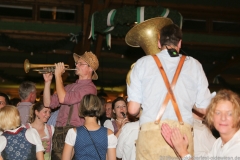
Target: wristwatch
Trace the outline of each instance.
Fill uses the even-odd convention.
[[[193,157],[189,154],[185,155],[183,158],[182,156],[182,160],[191,160],[192,158]]]

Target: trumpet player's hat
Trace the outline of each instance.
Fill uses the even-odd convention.
[[[86,62],[92,69],[94,73],[93,72],[92,78],[93,80],[97,80],[98,78],[98,74],[97,76],[96,70],[97,70],[99,66],[99,62],[98,59],[95,54],[94,54],[90,51],[91,52],[86,52],[82,55],[79,55],[75,53],[73,55],[74,61],[77,62],[79,58],[80,58]]]

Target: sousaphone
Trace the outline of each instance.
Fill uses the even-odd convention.
[[[160,50],[158,47],[158,41],[160,37],[159,33],[161,29],[165,26],[173,23],[171,19],[162,17],[155,17],[157,18],[152,18],[145,21],[136,25],[131,29],[130,29],[126,35],[125,40],[125,41],[129,46],[134,47],[141,47],[147,55],[153,55],[161,51]]]
[[[129,46],[134,47],[141,47],[147,55],[154,55],[160,52],[160,50],[158,47],[158,41],[160,38],[159,31],[165,26],[173,23],[171,19],[162,17],[155,17],[157,18],[152,18],[145,21],[136,25],[131,29],[129,30],[127,34],[126,33],[125,41]],[[127,73],[127,78],[126,80],[128,85],[130,85],[130,76],[131,70]],[[133,68],[134,64],[131,67],[131,69]]]

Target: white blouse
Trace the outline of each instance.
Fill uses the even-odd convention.
[[[42,138],[49,138],[50,137],[47,127],[47,125],[45,123],[44,131],[46,135],[46,136]],[[55,129],[53,126],[54,125],[50,125],[52,133],[52,137],[53,136]],[[31,129],[32,127],[30,123],[28,123],[30,127]]]
[[[215,142],[213,146],[211,151],[209,152],[208,156],[209,158],[216,157],[222,157],[230,159],[240,159],[240,150],[239,152],[240,144],[240,130],[238,130],[234,135],[227,143],[222,146],[222,140],[220,136]]]
[[[207,128],[205,124],[203,124],[201,120],[195,119],[194,120],[194,124],[193,128],[194,134],[194,156],[196,157],[200,157],[207,154],[212,148],[214,143],[216,140],[216,138],[212,135],[211,131]]]
[[[135,160],[136,158],[136,148],[135,141],[137,140],[140,126],[138,121],[135,122],[130,122],[124,125],[120,134],[118,138],[118,142],[116,150],[116,155],[118,158],[122,158],[122,160]]]
[[[113,131],[114,133],[114,127],[112,123],[112,121],[115,119],[110,119],[112,120],[106,120],[103,125],[105,127]]]

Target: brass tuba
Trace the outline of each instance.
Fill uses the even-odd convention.
[[[136,25],[131,29],[130,29],[126,35],[125,40],[125,41],[129,46],[134,47],[141,47],[147,55],[152,55],[156,54],[160,52],[160,50],[158,47],[158,41],[160,38],[159,31],[165,26],[173,23],[171,19],[162,17],[155,17],[157,18],[152,18],[145,21]],[[130,85],[130,76],[131,70],[133,67],[132,65],[131,68],[127,75],[127,79],[126,80],[128,85]]]

